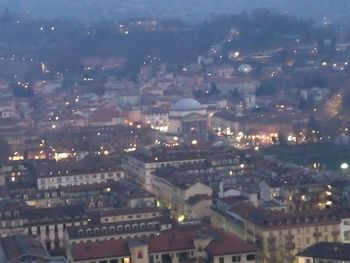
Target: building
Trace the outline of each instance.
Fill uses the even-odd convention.
[[[211,204],[211,198],[213,191],[206,181],[209,174],[203,174],[184,172],[172,172],[173,169],[169,168],[165,168],[156,171],[152,181],[152,187],[158,198],[162,206],[171,208],[174,214],[179,218],[186,218],[197,219],[209,215],[209,208]],[[202,201],[202,206],[197,206],[201,203]]]
[[[0,202],[0,237],[5,237],[17,234],[28,234],[36,236],[48,250],[58,250],[63,248],[63,234],[66,227],[74,225],[80,225],[87,224],[88,220],[88,216],[83,205],[68,205],[51,208],[43,208],[37,209],[29,206],[22,202],[10,199],[8,200],[4,200]]]
[[[169,127],[168,111],[160,109],[150,109],[150,110],[142,112],[143,120],[144,124],[145,123],[153,129],[159,130],[161,132],[167,132]]]
[[[0,262],[5,263],[35,262],[43,262],[41,263],[49,262],[53,262],[53,260],[46,249],[43,246],[40,241],[39,241],[32,236],[26,235],[15,235],[7,237],[0,239]],[[62,258],[61,260],[55,262],[64,262]]]
[[[189,141],[198,140],[206,140],[208,133],[208,118],[206,108],[197,101],[188,97],[187,99],[182,99],[176,102],[171,108],[168,116],[169,120],[169,133],[178,136],[182,136],[185,140]]]
[[[163,232],[158,235],[135,239],[122,239],[103,241],[98,241],[86,243],[73,244],[69,254],[69,260],[72,262],[86,262],[137,263],[152,263],[169,262],[180,263],[196,261],[198,262],[219,263],[229,263],[234,262],[255,263],[256,249],[252,246],[232,235],[206,226],[198,225],[200,226],[185,226],[179,227]]]
[[[341,243],[337,242],[319,242],[305,249],[301,252],[296,255],[298,263],[319,263],[323,262],[332,263],[350,263],[350,244]]]
[[[152,192],[152,173],[157,169],[163,167],[169,166],[178,167],[181,165],[192,163],[203,163],[208,152],[204,150],[203,151],[194,149],[174,149],[170,150],[162,149],[152,149],[150,150],[142,150],[127,154],[128,155],[123,156],[121,165],[123,170],[125,174],[138,182],[144,186],[147,190]]]
[[[337,214],[334,210],[310,210],[302,212],[289,213],[277,211],[271,211],[255,207],[249,201],[238,198],[234,201],[232,198],[228,201],[224,199],[216,201],[212,208],[211,221],[212,225],[234,234],[250,243],[255,244],[260,251],[259,258],[259,262],[294,262],[296,254],[300,252],[307,247],[321,241],[333,241],[335,242],[340,240],[340,220]]]
[[[39,190],[46,189],[56,189],[62,186],[68,186],[84,184],[103,183],[119,180],[125,176],[118,164],[105,158],[93,158],[88,156],[83,159],[84,160],[78,161],[49,162],[35,166],[37,181],[37,186]]]
[[[4,118],[5,119],[10,118],[14,118],[18,117],[18,114],[16,109],[16,105],[14,100],[12,97],[8,97],[6,98],[0,98],[0,118]]]
[[[88,224],[84,225],[67,227],[66,229],[65,236],[66,244],[84,243],[88,242],[109,240],[118,239],[124,239],[145,237],[155,235],[159,235],[160,232],[172,228],[173,220],[171,219],[169,211],[155,208],[140,208],[136,209],[119,209],[104,211],[95,214],[95,219],[90,221]]]

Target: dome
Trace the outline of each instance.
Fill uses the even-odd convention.
[[[191,98],[187,98],[185,99],[181,99],[176,102],[171,108],[171,110],[178,111],[184,111],[199,110],[203,109],[203,106],[196,100]]]

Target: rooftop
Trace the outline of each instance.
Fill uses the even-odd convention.
[[[256,253],[256,249],[252,246],[232,235],[205,225],[199,225],[195,226],[182,226],[162,232],[158,235],[144,238],[143,239],[113,240],[101,241],[86,243],[73,244],[72,251],[73,259],[76,261],[90,260],[100,258],[110,258],[115,257],[130,256],[129,246],[140,244],[148,245],[148,250],[149,254],[171,251],[180,251],[194,249],[195,247],[194,240],[198,238],[204,238],[209,240],[209,244],[204,248],[206,252],[213,256],[222,255],[248,253]]]
[[[337,260],[350,260],[350,244],[335,242],[319,242],[305,249],[296,256],[301,257],[308,257],[316,259]]]
[[[171,108],[171,110],[176,111],[183,111],[200,110],[205,108],[196,100],[191,98],[184,98],[186,99],[181,99],[176,102]]]
[[[17,261],[21,257],[29,255],[46,259],[51,257],[42,245],[40,241],[29,235],[15,235],[0,239],[0,245],[6,257],[5,262],[13,262]]]

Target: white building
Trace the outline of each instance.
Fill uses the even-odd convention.
[[[116,181],[124,177],[124,174],[118,165],[110,161],[104,160],[90,160],[84,159],[78,162],[71,162],[51,163],[44,165],[40,165],[36,167],[37,184],[38,190],[52,189],[56,189],[62,186],[68,186],[85,184],[106,183],[109,181]]]
[[[169,127],[169,125],[168,112],[156,109],[154,109],[142,113],[143,115],[144,123],[151,127],[153,129],[159,130],[161,132],[167,132]]]
[[[207,138],[208,128],[208,118],[206,108],[197,101],[188,97],[187,99],[182,99],[176,102],[171,108],[169,115],[169,133],[175,135],[179,135],[184,137],[184,139],[190,140],[205,139]]]
[[[202,163],[205,159],[206,153],[198,150],[167,151],[163,151],[153,152],[150,151],[146,152],[138,152],[132,153],[123,157],[122,162],[122,168],[125,172],[126,176],[128,176],[132,178],[143,185],[147,190],[152,192],[152,173],[158,168],[169,166],[179,166],[183,164],[194,163]]]

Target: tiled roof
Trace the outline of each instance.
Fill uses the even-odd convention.
[[[321,242],[313,245],[305,249],[296,256],[303,257],[308,257],[316,259],[335,260],[342,261],[346,260],[350,260],[350,244],[341,243],[337,242]]]
[[[0,239],[0,245],[5,256],[6,257],[5,262],[15,262],[15,259],[17,259],[16,261],[21,257],[26,256],[30,256],[28,255],[39,257],[44,259],[48,259],[50,257],[48,253],[42,245],[40,241],[36,240],[34,237],[27,235],[14,235],[16,236],[11,236]]]
[[[205,249],[208,253],[214,256],[222,255],[235,254],[246,253],[250,253],[248,252],[255,253],[257,249],[253,246],[248,244],[242,240],[238,238],[233,235],[219,231],[218,230],[218,235],[213,239]]]
[[[36,175],[39,177],[47,177],[64,176],[85,174],[94,173],[101,173],[112,172],[120,170],[119,165],[115,162],[103,157],[96,157],[88,156],[83,159],[84,160],[78,161],[51,162],[43,163],[35,166]]]
[[[299,225],[313,225],[334,224],[338,224],[340,220],[334,210],[316,210],[316,209],[300,212],[292,212],[273,211],[267,210],[260,208],[255,207],[251,204],[242,203],[238,203],[230,208],[229,212],[236,214],[256,225],[263,228],[291,228]]]
[[[96,241],[98,242],[82,243],[74,244],[72,248],[72,256],[75,261],[84,261],[96,259],[111,258],[129,256],[130,254],[129,248],[126,240],[118,239],[119,240]]]
[[[182,226],[162,232],[158,235],[141,239],[125,240],[109,240],[101,242],[96,242],[73,244],[72,247],[72,253],[74,261],[79,261],[126,256],[130,256],[128,245],[138,243],[144,244],[148,245],[148,250],[149,254],[175,251],[179,251],[195,249],[194,243],[194,239],[203,237],[209,240],[209,243],[205,249],[209,254],[214,255],[238,254],[243,253],[256,253],[256,249],[252,246],[232,235],[205,225],[200,225],[196,226]]]

